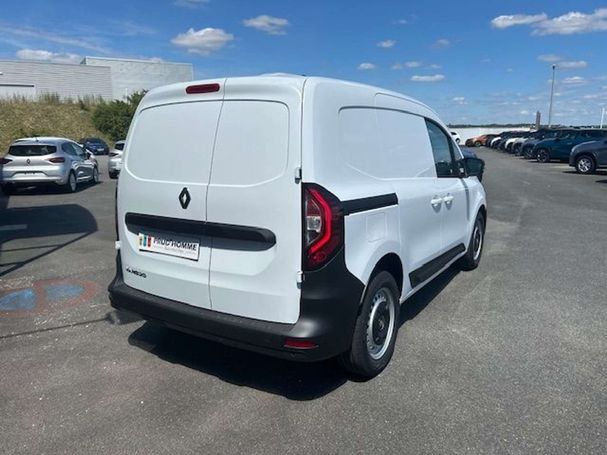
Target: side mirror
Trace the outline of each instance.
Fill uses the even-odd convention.
[[[85,153],[87,159],[92,159],[90,158],[94,155],[89,151],[87,150]]]
[[[485,162],[481,159],[477,158],[469,157],[464,159],[464,163],[466,171],[468,176],[474,176],[478,177],[479,181],[482,181],[485,166]]]

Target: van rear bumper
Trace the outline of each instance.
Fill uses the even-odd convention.
[[[300,316],[295,324],[267,322],[218,312],[159,297],[127,286],[122,279],[120,257],[117,258],[117,274],[109,287],[111,304],[114,308],[134,313],[148,320],[159,322],[171,328],[232,346],[272,356],[298,361],[319,361],[336,356],[349,348],[360,303],[365,285],[346,270],[343,250],[321,270],[306,273],[302,288]],[[285,347],[286,339],[308,341],[316,344],[315,348],[300,349]]]

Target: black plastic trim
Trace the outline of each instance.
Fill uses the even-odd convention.
[[[428,279],[438,272],[458,255],[465,251],[465,245],[462,242],[446,252],[428,262],[409,274],[411,285],[414,288]]]
[[[344,216],[352,214],[395,205],[398,205],[398,198],[396,193],[391,193],[382,195],[350,200],[341,202]]]
[[[263,228],[217,223],[148,215],[133,213],[127,213],[125,217],[125,222],[128,230],[134,233],[138,233],[140,227],[156,230],[173,232],[198,236],[203,236],[237,240],[241,240],[257,242],[262,244],[267,248],[272,247],[276,242],[275,234],[270,230]]]
[[[124,283],[120,253],[116,259],[116,276],[108,288],[111,304],[114,308],[137,314],[145,319],[155,321],[184,332],[233,346],[277,357],[300,361],[318,361],[336,356],[349,348],[364,289],[364,284],[348,271],[345,264],[345,254],[342,248],[337,255],[319,270],[306,273],[301,288],[300,315],[295,324],[274,323],[236,316],[200,308],[150,294],[130,287]],[[284,346],[286,338],[307,340],[317,345],[314,349],[301,350]]]

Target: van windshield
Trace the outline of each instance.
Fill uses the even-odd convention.
[[[9,148],[9,154],[13,156],[42,156],[52,154],[56,152],[56,146],[52,145],[14,145]]]

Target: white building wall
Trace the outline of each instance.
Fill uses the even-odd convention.
[[[463,145],[467,139],[473,138],[481,135],[488,134],[498,134],[504,131],[530,131],[530,128],[527,126],[513,127],[476,127],[454,128],[450,128],[450,131],[456,132],[460,135],[461,143]]]
[[[75,99],[87,97],[100,97],[106,99],[112,99],[112,92],[111,69],[108,67],[26,61],[20,61],[0,60],[0,96],[7,97],[27,95],[32,96],[33,89],[36,97],[46,93],[57,94],[62,98],[70,98]],[[32,85],[34,89],[24,88]]]
[[[123,99],[135,92],[143,90],[149,90],[153,88],[174,83],[191,81],[193,78],[193,64],[185,63],[160,62],[143,60],[117,59],[94,57],[85,57],[83,61],[84,65],[90,67],[101,66],[111,68],[111,73],[114,99]]]

